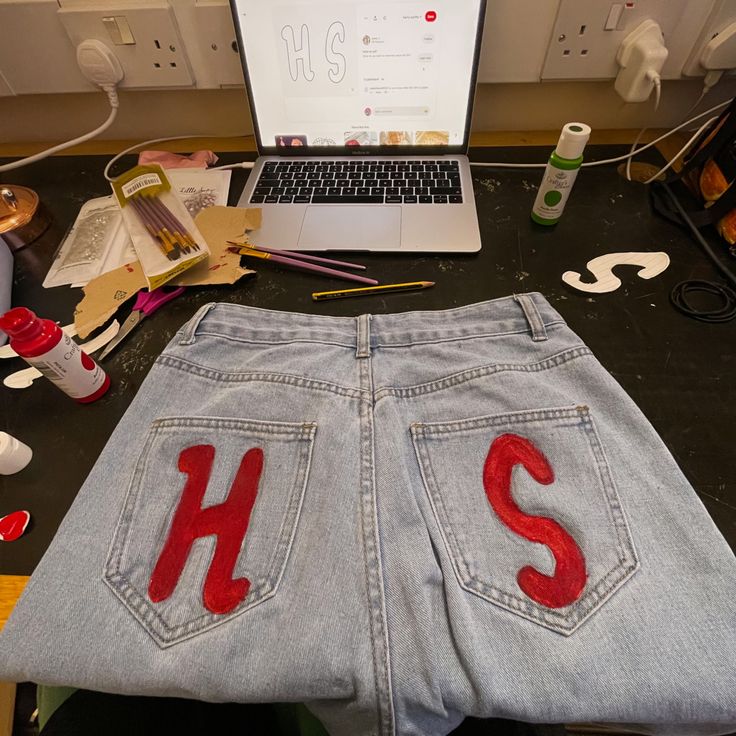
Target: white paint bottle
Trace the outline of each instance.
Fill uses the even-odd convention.
[[[5,432],[0,431],[0,474],[4,475],[8,475],[21,471],[30,461],[33,455],[31,448],[16,438]]]

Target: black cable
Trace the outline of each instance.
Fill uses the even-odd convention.
[[[700,321],[712,323],[721,323],[730,321],[736,317],[736,291],[731,287],[736,287],[736,276],[723,264],[697,228],[667,184],[663,182],[662,186],[675,206],[682,220],[689,228],[697,241],[710,259],[729,283],[724,284],[703,280],[691,280],[678,283],[671,291],[670,300],[674,307],[684,314]],[[688,296],[694,293],[705,293],[719,297],[722,301],[722,306],[708,310],[695,308],[688,300]]]

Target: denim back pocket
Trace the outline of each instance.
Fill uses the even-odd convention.
[[[411,432],[428,497],[457,578],[462,588],[500,607],[564,635],[570,635],[599,608],[635,573],[639,565],[629,530],[593,420],[586,406],[526,411],[443,423],[413,424]]]
[[[308,475],[316,425],[206,417],[171,417],[156,420],[151,426],[133,475],[103,573],[106,583],[161,647],[169,646],[230,620],[275,595],[284,572],[297,527]]]

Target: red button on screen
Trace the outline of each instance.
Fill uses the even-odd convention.
[[[437,13],[434,11],[427,11],[425,15],[425,20],[428,22],[433,22],[435,21],[437,17]]]

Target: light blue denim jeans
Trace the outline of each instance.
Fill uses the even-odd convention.
[[[207,304],[182,328],[158,360],[104,450],[0,637],[0,679],[71,685],[105,691],[245,702],[304,701],[336,736],[421,736],[447,734],[467,715],[545,722],[592,721],[626,723],[666,735],[728,733],[736,723],[736,562],[732,553],[661,441],[638,409],[541,294],[527,294],[445,311],[339,317],[283,313],[226,304]]]

